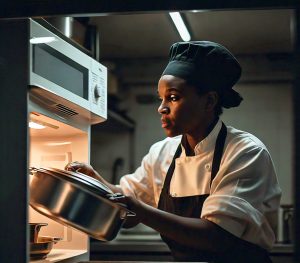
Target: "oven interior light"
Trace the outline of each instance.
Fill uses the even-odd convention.
[[[31,125],[35,126],[33,128],[36,127],[41,127],[39,128],[34,128],[37,129],[42,129],[48,127],[54,129],[58,129],[59,127],[48,122],[41,120],[40,120],[36,118],[30,117],[29,128],[30,127],[32,128],[30,125]],[[30,124],[30,123],[34,123],[35,124]]]
[[[72,143],[68,141],[64,142],[49,142],[45,144],[48,146],[58,146],[65,145],[69,145]]]
[[[48,43],[56,41],[56,38],[54,37],[34,37],[30,39],[30,43],[33,44],[37,44]]]
[[[29,122],[29,127],[35,129],[42,129],[47,128],[45,126],[32,121]]]

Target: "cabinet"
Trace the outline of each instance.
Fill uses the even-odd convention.
[[[273,263],[282,263],[282,262],[286,263],[290,263],[295,262],[294,259],[294,249],[292,244],[275,244],[271,252],[271,258]]]
[[[148,261],[159,261],[161,262],[172,261],[172,257],[170,251],[167,246],[163,241],[150,239],[146,240],[126,240],[116,240],[118,239],[108,242],[91,242],[90,250],[91,254],[90,256],[91,260],[116,260],[137,261],[141,260]],[[294,262],[293,255],[293,246],[289,244],[275,244],[270,254],[273,263],[290,263]]]

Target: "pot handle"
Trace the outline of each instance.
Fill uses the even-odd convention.
[[[38,169],[34,167],[30,167],[29,170],[29,175],[32,176],[34,171],[35,171]]]
[[[49,224],[47,223],[29,223],[30,229],[30,242],[36,243],[38,239],[38,235],[41,228],[41,227],[46,226]]]
[[[54,244],[55,244],[60,241],[64,239],[60,237],[53,237],[53,240]]]
[[[126,210],[127,213],[126,216],[131,217],[136,216],[136,213],[133,212],[128,209],[126,205],[120,202],[118,202],[119,199],[123,199],[125,196],[119,193],[115,193],[117,194],[107,194],[107,196],[109,199],[111,201],[115,203],[119,206],[124,210]]]
[[[118,205],[122,207],[123,210],[126,210],[127,214],[125,215],[128,217],[135,217],[136,215],[137,214],[133,212],[127,208],[125,204],[119,203],[117,203]]]

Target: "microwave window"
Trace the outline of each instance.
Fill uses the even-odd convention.
[[[50,47],[45,44],[41,44],[37,45],[33,45],[33,72],[46,79],[83,98],[88,99],[88,70],[84,67]]]

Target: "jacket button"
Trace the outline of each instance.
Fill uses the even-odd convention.
[[[211,167],[212,166],[208,163],[206,164],[205,165],[205,169],[209,171]]]

